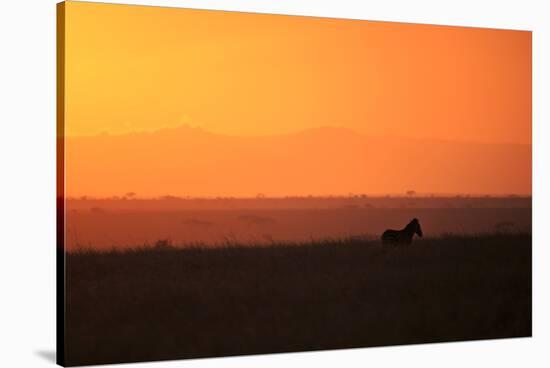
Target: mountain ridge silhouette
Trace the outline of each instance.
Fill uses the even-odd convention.
[[[374,135],[365,134],[349,128],[329,125],[307,128],[299,130],[281,133],[265,134],[242,135],[228,134],[211,131],[198,126],[193,126],[185,124],[175,126],[165,127],[155,130],[150,130],[116,133],[102,132],[90,135],[67,136],[65,139],[69,140],[105,137],[145,136],[149,136],[178,133],[192,133],[197,135],[216,136],[231,138],[236,138],[259,139],[272,137],[305,136],[313,136],[317,134],[329,133],[338,135],[357,136],[367,139],[382,139],[405,140],[426,141],[449,142],[468,144],[532,146],[532,143],[516,142],[490,142],[470,140],[462,140],[434,137],[408,137],[396,134]]]
[[[207,195],[247,196],[263,193],[270,195],[300,194],[307,195],[329,195],[334,193],[365,192],[404,192],[411,189],[421,192],[438,192],[524,194],[531,194],[531,146],[523,144],[462,142],[427,139],[364,136],[346,128],[320,127],[289,134],[258,136],[230,136],[208,132],[199,128],[181,126],[152,132],[67,138],[66,142],[67,188],[71,195],[105,196],[132,191],[141,195],[154,196],[163,194],[200,196]]]

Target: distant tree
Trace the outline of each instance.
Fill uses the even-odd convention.
[[[164,195],[159,198],[162,200],[168,200],[166,201],[174,200],[178,200],[179,198],[179,197],[171,195]]]
[[[412,196],[416,195],[416,191],[414,190],[409,190],[406,192],[407,196]]]
[[[262,193],[258,193],[256,196],[257,199],[261,199],[265,198],[265,194]]]
[[[125,194],[126,197],[131,198],[135,197],[136,195],[136,193],[134,192],[129,192]]]

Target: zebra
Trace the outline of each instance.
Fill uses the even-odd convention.
[[[423,233],[418,219],[414,218],[406,227],[400,230],[396,230],[388,229],[382,234],[381,239],[383,244],[411,244],[414,234],[416,234],[420,237],[422,237]]]

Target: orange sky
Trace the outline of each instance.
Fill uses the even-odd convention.
[[[66,11],[65,133],[67,137],[154,131],[184,124],[220,134],[238,136],[275,135],[326,126],[347,128],[365,136],[394,136],[406,138],[427,138],[488,143],[531,143],[531,32],[269,15],[142,6],[99,4],[68,1]],[[66,150],[68,193],[83,194],[83,187],[96,188],[103,179],[102,195],[109,193],[109,183],[92,170],[89,177],[72,178],[70,162],[79,155],[77,144]],[[529,178],[522,171],[520,192],[530,193],[530,155],[526,161],[517,163],[517,167],[528,167]],[[500,177],[486,183],[487,191],[498,192]],[[168,194],[160,183],[147,194]],[[439,180],[436,190],[457,189]],[[450,174],[443,170],[432,175],[443,177]],[[344,183],[337,191],[347,194]],[[119,170],[105,163],[111,173]],[[384,188],[369,188],[374,192],[383,192]],[[113,195],[123,189],[113,187]],[[251,161],[250,168],[261,164]],[[120,151],[121,156],[133,154]],[[408,152],[393,152],[404,156]],[[204,181],[217,180],[209,176]]]
[[[237,135],[259,135],[289,132],[320,126],[341,126],[371,135],[393,135],[493,142],[531,143],[531,32],[286,16],[282,16],[153,7],[67,2],[67,135],[76,135],[151,130],[184,123],[218,133]]]

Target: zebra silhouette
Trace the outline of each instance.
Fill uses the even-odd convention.
[[[409,224],[402,229],[398,230],[388,229],[382,234],[381,239],[383,244],[411,244],[414,234],[416,234],[420,237],[422,237],[423,233],[418,219],[414,218]]]

